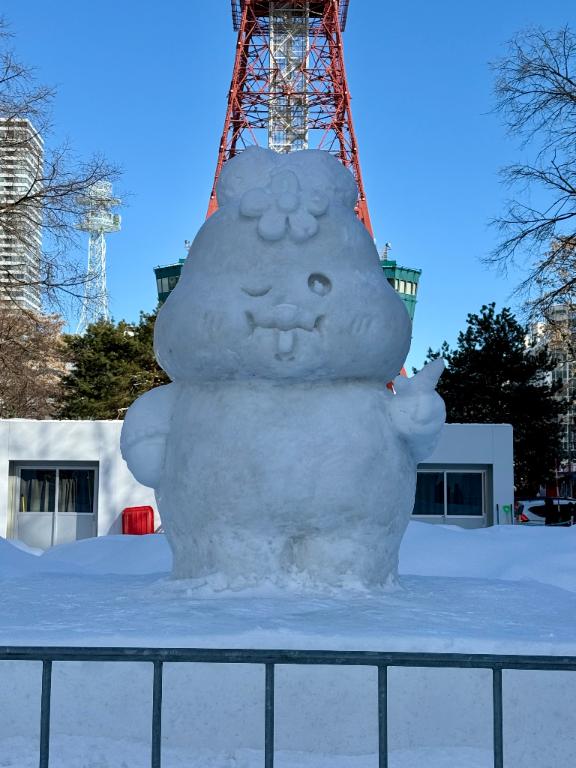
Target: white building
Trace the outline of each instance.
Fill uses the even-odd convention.
[[[513,430],[510,424],[445,424],[437,448],[429,459],[418,466],[418,482],[413,517],[419,520],[449,524],[457,524],[470,529],[498,524],[512,523],[514,494],[513,457]]]
[[[120,455],[119,444],[122,421],[42,421],[13,419],[0,421],[0,537],[20,539],[31,546],[43,548],[87,537],[122,533],[122,509],[131,506],[151,505],[155,510],[157,526],[160,522],[157,515],[153,491],[139,484],[132,476]],[[419,467],[418,489],[414,515],[416,519],[475,527],[511,522],[513,485],[512,428],[508,425],[452,424],[444,428],[438,447],[429,461]]]
[[[40,289],[38,284],[41,242],[41,209],[39,204],[32,198],[11,209],[8,214],[4,212],[0,216],[0,301],[11,301],[28,310],[39,312],[41,308]],[[43,175],[43,142],[29,120],[0,118],[0,203],[11,203],[38,189]]]

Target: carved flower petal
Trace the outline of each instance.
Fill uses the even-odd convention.
[[[265,189],[259,188],[254,188],[249,190],[242,196],[240,204],[240,210],[241,214],[247,217],[259,217],[271,206],[271,196]]]
[[[289,220],[292,237],[297,242],[302,242],[314,236],[318,230],[318,223],[315,217],[309,213],[301,209],[300,210],[289,215]]]
[[[327,210],[329,201],[327,195],[321,190],[313,190],[306,200],[306,208],[312,215],[317,216],[323,215]]]
[[[268,210],[261,217],[258,224],[258,233],[264,240],[273,241],[281,239],[284,235],[286,231],[287,218],[285,214],[275,210]]]

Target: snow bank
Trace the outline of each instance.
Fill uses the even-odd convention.
[[[166,573],[170,571],[172,558],[169,546],[163,535],[152,534],[140,536],[112,535],[105,537],[85,539],[74,543],[63,545],[47,550],[41,558],[41,568],[45,564],[52,566],[57,564],[62,570],[74,575],[137,575]]]
[[[576,655],[576,530],[510,527],[473,530],[411,522],[401,550],[401,586],[396,590],[280,590],[272,585],[235,592],[218,591],[218,584],[170,580],[170,551],[163,536],[105,537],[59,547],[37,556],[0,539],[0,644],[291,648]],[[260,666],[166,664],[163,707],[164,768],[251,768],[262,763],[264,676]],[[55,663],[53,677],[52,752],[55,768],[136,768],[149,762],[152,673],[150,664]],[[277,764],[282,768],[376,768],[376,676],[373,668],[285,667],[277,670]],[[491,673],[480,670],[390,669],[389,716],[393,768],[488,768],[491,764]],[[576,674],[508,672],[504,674],[505,765],[527,768],[557,768],[576,764]],[[25,768],[37,764],[41,664],[0,662],[0,764]]]
[[[26,552],[19,546],[20,542],[16,543],[10,542],[0,537],[0,577],[16,577],[34,572],[34,556]]]
[[[569,528],[537,526],[498,526],[469,530],[456,526],[433,525],[414,521],[410,524],[400,552],[400,573],[427,576],[487,578],[514,581],[529,580],[552,585],[576,592],[576,525]]]
[[[542,526],[504,526],[467,530],[457,526],[435,525],[413,521],[409,525],[400,550],[400,574],[437,577],[487,578],[511,581],[535,581],[576,592],[576,528],[554,528]],[[20,543],[0,539],[0,578],[45,572],[75,575],[126,575],[168,574],[172,566],[172,554],[163,534],[144,536],[110,536],[83,540],[49,549],[38,558],[39,550],[23,550]]]
[[[52,751],[58,755],[58,766],[90,768],[129,768],[148,765],[150,761],[150,750],[144,743],[132,741],[116,741],[100,737],[94,737],[82,740],[70,737],[58,737],[53,740]],[[456,768],[493,768],[493,756],[488,750],[465,748],[459,749],[434,748],[413,750],[394,750],[390,757],[389,768]],[[248,749],[219,753],[206,750],[197,750],[191,755],[188,750],[167,747],[162,754],[162,768],[261,768],[264,764],[264,756],[261,751]],[[375,768],[377,764],[377,755],[331,755],[300,752],[276,751],[274,765],[278,768]],[[3,744],[8,754],[18,754],[18,762],[0,763],[21,768],[38,768],[37,750],[23,739],[9,739]]]

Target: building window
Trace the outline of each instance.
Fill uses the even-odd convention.
[[[413,515],[418,516],[451,518],[462,517],[483,517],[485,505],[485,471],[431,471],[423,470],[417,472],[417,482],[415,502]]]
[[[58,474],[58,512],[63,512],[86,515],[94,513],[95,469],[59,469]]]
[[[483,474],[479,472],[446,472],[446,493],[447,507],[446,511],[448,516],[482,516],[483,512]]]
[[[80,514],[94,514],[95,469],[41,469],[21,468],[19,474],[19,511],[32,513],[45,512],[52,513],[56,512]]]
[[[20,473],[19,504],[19,512],[26,512],[35,513],[48,512],[52,513],[55,511],[56,485],[56,470],[32,469],[21,469]]]
[[[424,515],[444,515],[445,510],[444,477],[444,473],[438,472],[418,472],[415,504],[413,514]]]
[[[17,538],[34,547],[45,549],[54,545],[96,535],[96,485],[97,472],[96,468],[71,466],[21,466],[14,471],[15,491],[15,529]]]

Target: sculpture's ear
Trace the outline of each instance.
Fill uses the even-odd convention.
[[[219,206],[224,206],[231,203],[239,203],[244,193],[256,187],[265,187],[269,181],[270,176],[278,161],[278,154],[271,150],[255,146],[248,148],[226,162],[221,171],[217,187],[217,197]]]
[[[281,155],[279,163],[297,174],[302,190],[312,193],[318,188],[326,195],[330,201],[351,209],[355,207],[358,196],[358,189],[352,172],[326,150],[305,150]]]

